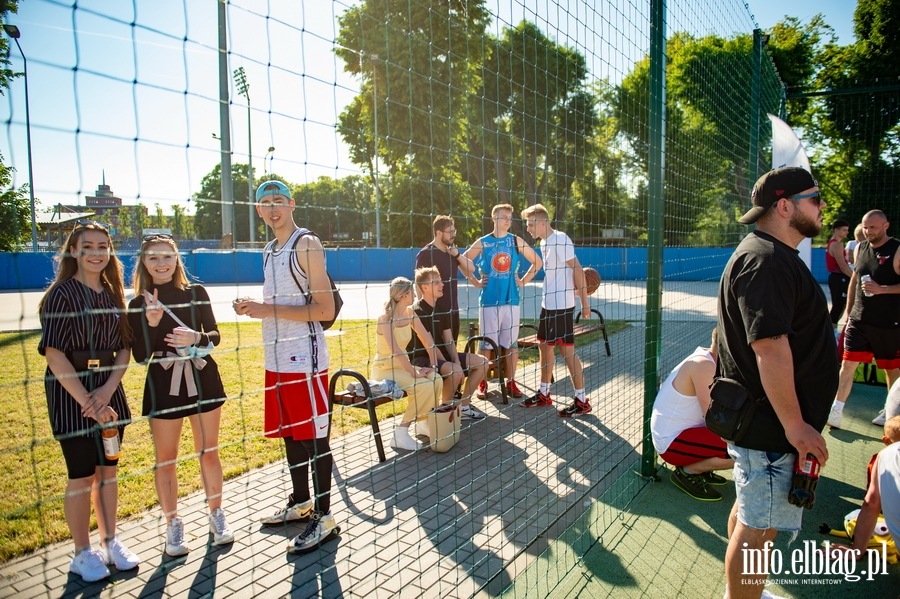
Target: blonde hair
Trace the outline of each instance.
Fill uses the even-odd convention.
[[[509,211],[511,215],[514,214],[515,210],[513,206],[509,204],[501,204],[497,205],[492,208],[491,215],[493,219],[500,210]]]
[[[74,254],[74,249],[80,239],[86,231],[99,231],[105,234],[108,241],[109,259],[108,263],[100,275],[100,281],[104,289],[108,292],[120,314],[119,321],[120,333],[123,343],[129,344],[132,340],[132,331],[126,313],[124,286],[124,270],[122,265],[115,254],[113,244],[108,230],[99,223],[89,223],[84,225],[76,225],[57,255],[54,259],[57,264],[55,280],[47,289],[38,306],[38,314],[42,313],[47,297],[58,285],[76,276],[79,270],[78,261]]]
[[[144,290],[148,290],[153,283],[152,277],[144,265],[142,257],[146,255],[148,246],[159,244],[166,244],[171,246],[175,254],[176,260],[176,264],[172,279],[176,288],[183,290],[190,284],[180,255],[177,248],[176,241],[172,238],[167,236],[165,237],[153,237],[148,240],[144,240],[141,246],[133,277],[133,287],[135,296],[140,297]]]
[[[525,219],[531,218],[533,216],[542,220],[549,220],[549,213],[547,209],[541,204],[536,204],[526,208],[526,209],[521,212],[521,217]]]
[[[433,276],[437,276],[440,280],[440,273],[437,267],[433,266],[429,267],[423,267],[415,270],[414,278],[416,286],[423,286],[427,284]]]
[[[414,283],[405,277],[396,277],[391,281],[389,291],[389,299],[384,305],[384,315],[388,317],[392,316],[394,308],[402,296],[412,291]]]
[[[889,438],[892,443],[900,442],[900,415],[889,418],[885,423],[884,428],[885,436]]]
[[[865,236],[862,223],[859,223],[854,230],[854,237],[856,241],[860,242],[865,241]]]

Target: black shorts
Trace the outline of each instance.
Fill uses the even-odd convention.
[[[878,367],[887,370],[900,368],[900,328],[880,328],[850,319],[845,330],[844,337],[843,360],[854,362],[870,363],[874,357]]]
[[[549,310],[542,308],[540,316],[537,334],[538,341],[550,345],[574,345],[574,310],[570,308],[559,310]]]
[[[95,431],[90,437],[83,436],[58,439],[61,447],[66,465],[69,480],[93,477],[97,466],[116,466],[119,460],[108,460],[105,456],[99,431]],[[124,427],[119,429],[119,440],[121,445],[124,435]]]

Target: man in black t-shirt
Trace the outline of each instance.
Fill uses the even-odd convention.
[[[434,308],[443,293],[444,284],[441,275],[435,267],[417,269],[415,273],[415,285],[421,298],[415,301],[412,307],[425,328],[429,331],[439,352],[437,370],[444,378],[442,403],[447,404],[451,402],[456,388],[461,384],[464,377],[469,375],[463,394],[461,412],[462,418],[480,420],[486,415],[470,406],[470,401],[473,393],[485,376],[487,364],[486,359],[479,355],[468,353],[459,353],[451,334],[450,316]],[[407,350],[412,353],[411,358],[413,365],[423,367],[433,367],[429,358],[427,350],[416,335],[413,335]]]
[[[844,333],[844,343],[840,373],[840,383],[828,420],[829,427],[841,428],[843,409],[852,387],[853,377],[859,363],[871,363],[873,357],[877,366],[885,371],[888,392],[900,376],[900,250],[900,241],[886,235],[890,224],[882,210],[872,210],[863,217],[862,226],[866,239],[855,248],[855,269],[850,280],[847,302],[848,321]],[[872,422],[882,427],[887,417],[883,409]]]
[[[438,215],[433,222],[433,240],[418,252],[415,262],[415,269],[430,267],[436,267],[444,284],[445,291],[443,295],[437,298],[435,306],[437,311],[448,315],[450,319],[452,338],[454,342],[458,340],[460,326],[457,269],[467,277],[474,273],[474,265],[454,244],[457,233],[453,218],[445,215]],[[417,298],[422,298],[417,289]]]
[[[781,531],[797,532],[802,525],[802,509],[788,503],[797,456],[814,455],[824,467],[828,455],[825,441],[820,433],[826,424],[831,394],[837,388],[838,366],[833,344],[833,331],[824,293],[794,248],[805,238],[817,235],[821,229],[823,206],[816,181],[803,169],[789,167],[771,171],[757,180],[752,197],[754,207],[739,220],[745,224],[757,223],[757,227],[740,244],[728,262],[720,284],[718,304],[719,352],[719,375],[743,383],[753,399],[764,398],[739,444],[728,443],[729,456],[735,460],[734,473],[737,500],[728,521],[729,543],[725,560],[727,583],[732,596],[760,597],[767,576],[744,573],[745,551],[761,549]]]

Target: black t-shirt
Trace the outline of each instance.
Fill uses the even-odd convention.
[[[719,352],[719,372],[721,376],[737,380],[747,387],[754,398],[765,397],[755,353],[749,344],[758,340],[787,334],[793,358],[795,388],[804,421],[820,432],[824,428],[838,384],[838,362],[832,326],[824,293],[794,249],[764,232],[754,231],[741,242],[727,264],[720,283],[718,300]],[[739,446],[766,451],[796,453],[770,403],[763,402]]]
[[[446,345],[443,340],[443,331],[451,329],[451,324],[449,314],[435,309],[422,298],[414,302],[412,307],[425,328],[431,335],[439,352],[438,357],[448,361],[451,361]],[[417,335],[413,334],[406,351],[411,353],[410,360],[413,361],[420,358],[428,359],[428,352]]]
[[[854,303],[850,315],[853,320],[865,323],[880,328],[900,328],[900,294],[882,294],[866,297],[862,292],[861,277],[869,274],[874,282],[883,285],[894,285],[900,283],[900,276],[894,271],[893,262],[900,245],[900,241],[894,238],[889,238],[880,246],[874,249],[868,241],[861,242],[858,247],[855,267],[858,274]]]
[[[429,243],[418,252],[415,262],[415,269],[426,267],[437,266],[441,279],[445,286],[443,295],[436,300],[436,308],[441,312],[447,313],[459,310],[458,297],[458,284],[457,271],[459,258],[451,255],[435,247],[433,243]]]

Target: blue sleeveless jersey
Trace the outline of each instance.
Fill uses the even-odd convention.
[[[519,289],[515,279],[519,264],[519,255],[516,245],[516,237],[510,233],[501,238],[488,235],[481,238],[482,252],[475,261],[481,273],[488,275],[488,281],[486,286],[480,290],[479,302],[480,306],[518,305],[520,300]]]

